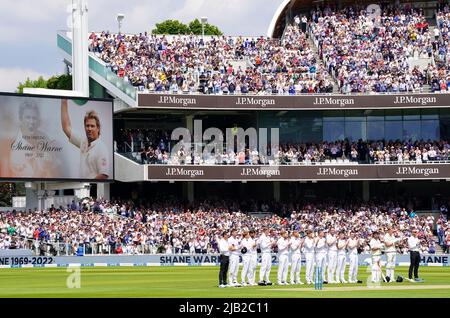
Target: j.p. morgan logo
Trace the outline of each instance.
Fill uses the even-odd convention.
[[[276,168],[242,168],[241,172],[241,176],[265,176],[266,178],[270,178],[273,176],[280,176],[280,170]]]
[[[437,100],[436,97],[428,97],[408,96],[396,96],[395,101],[394,99],[394,104],[413,104],[425,106],[429,104],[436,104]]]
[[[319,176],[342,176],[346,178],[350,176],[358,176],[358,170],[356,169],[350,169],[330,168],[319,168],[319,170],[317,174]]]
[[[166,171],[166,176],[190,176],[188,177],[194,178],[198,176],[203,176],[204,174],[204,170],[200,169],[191,169],[181,168],[177,168],[171,167],[173,168],[167,168]]]
[[[236,105],[252,105],[259,106],[263,108],[269,105],[275,105],[275,99],[271,98],[264,98],[244,97],[238,97],[237,100]]]
[[[344,107],[348,105],[354,105],[355,103],[355,99],[353,98],[345,98],[327,97],[316,97],[313,103],[313,105],[336,105],[340,107]]]
[[[185,107],[198,104],[197,103],[197,100],[194,98],[185,98],[174,96],[160,96],[159,101],[158,99],[158,104],[174,104],[181,105]]]
[[[439,175],[439,168],[428,168],[408,167],[399,167],[397,171],[396,170],[396,175],[420,175],[426,177],[430,176],[431,175]]]

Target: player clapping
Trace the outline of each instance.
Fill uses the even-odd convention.
[[[314,253],[315,245],[314,234],[311,230],[307,230],[306,233],[307,236],[304,240],[303,249],[304,247],[304,252],[306,260],[306,283],[309,284],[313,284],[314,262]]]
[[[315,252],[316,266],[317,266],[322,268],[322,281],[326,284],[328,283],[326,279],[325,270],[325,263],[327,255],[327,251],[325,234],[323,230],[319,230],[318,235],[316,239],[315,246]]]
[[[348,282],[351,283],[357,283],[358,281],[357,274],[358,276],[358,248],[360,243],[359,241],[359,237],[356,236],[355,232],[352,231],[350,234],[350,238],[348,240],[348,245],[347,245],[349,257],[349,263]]]
[[[301,239],[298,231],[294,231],[292,236],[290,240],[291,258],[291,262],[290,281],[291,284],[304,284],[303,283],[300,278],[301,268],[301,250],[303,243],[302,239]]]
[[[342,230],[339,234],[339,238],[337,242],[337,261],[336,278],[336,282],[339,283],[348,283],[345,279],[346,257],[346,250],[348,242],[346,238],[345,239],[345,234]]]
[[[288,234],[285,230],[281,232],[281,237],[279,238],[277,242],[278,252],[278,259],[279,261],[277,277],[277,284],[280,285],[288,285],[287,280],[288,270],[289,252],[290,242],[288,238]]]

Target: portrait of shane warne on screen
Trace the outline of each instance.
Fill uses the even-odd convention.
[[[87,109],[83,119],[84,133],[76,131],[72,128],[72,123],[68,108],[68,99],[61,99],[61,126],[70,143],[79,149],[79,154],[80,158],[79,165],[79,173],[81,179],[107,179],[112,177],[112,165],[110,155],[110,151],[103,140],[101,138],[102,126],[99,115],[94,109]]]
[[[23,178],[38,176],[44,178],[55,178],[60,174],[62,169],[61,162],[59,155],[63,149],[62,145],[54,138],[48,134],[46,118],[42,111],[43,110],[38,100],[31,98],[17,100],[17,107],[12,108],[8,111],[1,111],[2,116],[1,125],[2,129],[0,146],[2,155],[2,167],[0,170],[0,176]]]

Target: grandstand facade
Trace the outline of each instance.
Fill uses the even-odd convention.
[[[366,9],[373,1],[312,1],[282,1],[269,27],[268,37],[245,38],[241,37],[156,36],[149,34],[119,35],[106,32],[92,33],[89,38],[90,97],[114,97],[115,182],[110,185],[109,197],[138,199],[170,196],[190,201],[208,198],[266,201],[289,201],[307,199],[343,198],[363,201],[407,198],[417,209],[435,210],[450,198],[450,77],[448,71],[448,30],[450,19],[447,1],[382,1],[371,13]],[[267,156],[244,140],[244,150],[222,151],[206,156],[190,155],[185,147],[181,153],[172,151],[178,141],[171,138],[172,131],[180,127],[203,134],[207,128],[216,127],[225,133],[227,129],[278,129],[280,150]],[[71,34],[59,31],[56,41],[66,64],[71,64]],[[203,147],[213,139],[201,139],[186,143],[186,148]]]

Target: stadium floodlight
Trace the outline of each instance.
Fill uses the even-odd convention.
[[[122,23],[125,17],[125,15],[121,13],[118,13],[117,16],[117,18],[119,33],[121,33],[121,29]]]
[[[208,21],[208,18],[206,17],[201,17],[200,19],[202,26],[202,38],[204,38],[204,34],[205,30],[204,32],[205,25]]]

